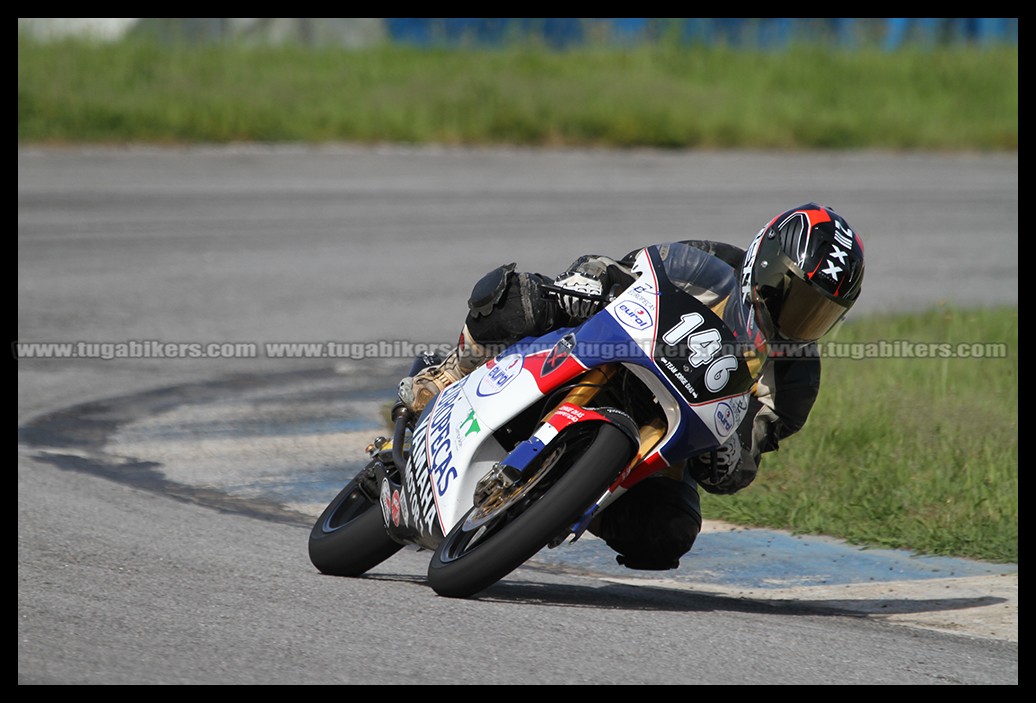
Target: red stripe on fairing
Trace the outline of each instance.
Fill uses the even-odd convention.
[[[592,410],[580,407],[566,402],[547,418],[546,422],[560,432],[560,431],[569,426],[576,423],[590,420],[607,421],[606,417]]]
[[[541,393],[545,393],[555,389],[564,383],[587,371],[587,367],[582,364],[573,356],[569,355],[560,366],[541,377],[542,367],[552,350],[546,350],[524,357],[523,368],[531,374]]]
[[[620,479],[620,485],[624,488],[628,489],[645,478],[669,466],[669,464],[664,458],[658,450],[655,450],[640,462],[624,477]]]

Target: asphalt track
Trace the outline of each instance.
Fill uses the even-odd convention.
[[[184,150],[19,150],[19,342],[85,342],[99,345],[123,342],[231,343],[338,342],[336,358],[169,358],[19,359],[19,681],[26,683],[294,682],[320,663],[303,636],[276,667],[261,659],[228,670],[211,664],[235,640],[248,652],[255,633],[237,628],[208,641],[203,627],[239,615],[235,601],[202,616],[149,581],[161,577],[203,601],[227,601],[225,581],[184,576],[195,550],[219,566],[219,542],[257,522],[296,531],[287,572],[312,574],[304,553],[304,529],[357,463],[357,454],[379,427],[379,409],[407,361],[405,343],[450,344],[473,276],[503,262],[552,273],[586,250],[619,255],[642,243],[695,236],[745,241],[776,211],[813,198],[836,206],[862,234],[868,255],[868,281],[858,313],[924,308],[934,304],[1017,304],[1017,157],[862,154],[803,155],[561,151],[240,147]],[[662,575],[623,570],[594,539],[545,553],[514,575],[516,583],[546,578],[553,609],[592,607],[600,598],[569,590],[568,578],[691,600],[636,608],[687,611],[687,603],[730,604],[726,614],[813,613],[844,616],[931,633],[919,662],[887,678],[892,682],[1017,683],[1017,566],[939,559],[710,523],[680,570]],[[715,682],[832,683],[860,681],[814,654],[814,662],[781,669],[721,670]],[[971,668],[936,660],[941,647],[965,641]],[[544,597],[499,586],[494,601],[542,603]],[[346,682],[404,683],[390,671],[362,674],[359,669]],[[422,554],[405,552],[385,564],[402,570],[421,567]],[[443,682],[428,661],[414,666],[418,682]],[[209,520],[234,520],[207,531],[183,527],[185,505],[199,528]],[[607,682],[608,671],[583,659],[582,668]],[[457,652],[447,628],[433,641]],[[420,583],[420,577],[395,575],[398,584]]]

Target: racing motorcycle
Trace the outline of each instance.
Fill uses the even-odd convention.
[[[683,243],[648,246],[636,254],[631,285],[599,297],[544,285],[552,293],[600,300],[601,309],[582,324],[519,341],[439,393],[416,419],[397,404],[392,438],[378,437],[368,448],[369,464],[332,499],[312,528],[308,543],[311,561],[322,574],[360,576],[408,545],[432,552],[427,574],[429,584],[440,596],[470,598],[507,576],[541,550],[579,539],[598,515],[634,484],[685,459],[715,449],[736,430],[747,410],[752,387],[765,357],[765,346],[739,296],[738,280],[732,268],[706,288],[682,280],[676,266]],[[412,374],[437,358],[416,360]]]

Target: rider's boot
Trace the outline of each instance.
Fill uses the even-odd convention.
[[[428,367],[414,375],[402,379],[399,385],[399,399],[415,415],[419,415],[433,397],[448,386],[469,374],[489,358],[489,349],[473,341],[466,324],[461,333],[458,345],[440,364]]]

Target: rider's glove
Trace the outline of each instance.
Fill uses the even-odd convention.
[[[555,279],[554,284],[560,287],[575,291],[597,295],[601,295],[603,291],[602,283],[598,278],[576,271],[570,271],[561,274]],[[580,320],[588,318],[600,308],[601,302],[563,294],[559,294],[560,303],[563,309],[571,316]]]
[[[712,452],[708,452],[688,460],[688,469],[691,476],[707,491],[714,494],[732,494],[746,487],[755,479],[758,469],[751,452],[743,448],[736,434]]]

